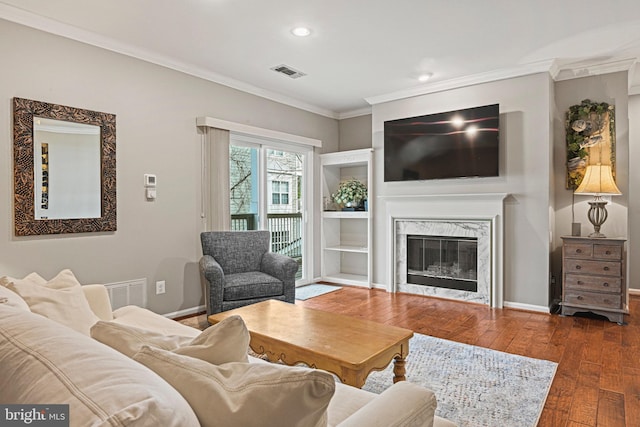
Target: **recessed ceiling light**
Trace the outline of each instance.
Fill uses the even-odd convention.
[[[302,27],[296,27],[291,30],[291,33],[296,36],[301,37],[305,37],[310,35],[311,34],[311,30],[309,28],[300,26]]]
[[[429,80],[433,75],[432,73],[425,73],[418,76],[418,80],[421,82],[425,82]]]

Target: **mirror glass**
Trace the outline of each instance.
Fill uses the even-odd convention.
[[[19,98],[13,98],[14,140],[14,231],[16,236],[115,231],[117,227],[116,202],[116,119],[112,114]]]
[[[75,218],[99,218],[101,214],[100,155],[100,126],[90,125],[38,117],[34,117],[34,156],[35,220]]]

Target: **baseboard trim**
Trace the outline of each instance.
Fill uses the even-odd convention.
[[[205,305],[201,305],[201,306],[194,307],[173,312],[164,314],[163,316],[172,319],[193,315],[207,310]]]
[[[550,310],[548,306],[542,306],[520,303],[504,301],[503,307],[506,308],[516,309],[530,311],[545,313],[549,314]]]
[[[632,295],[636,296],[640,296],[640,289],[634,289],[630,288],[629,290],[629,294]]]

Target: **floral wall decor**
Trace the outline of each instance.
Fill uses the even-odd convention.
[[[567,171],[566,189],[576,190],[582,180],[587,166],[596,164],[611,165],[615,179],[615,116],[614,107],[605,102],[600,103],[585,99],[579,104],[571,106],[566,114]]]

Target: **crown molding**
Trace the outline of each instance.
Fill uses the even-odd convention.
[[[637,61],[637,58],[618,58],[610,61],[594,63],[595,62],[589,60],[578,63],[563,65],[554,79],[556,81],[561,81],[584,77],[601,75],[615,72],[632,70]]]
[[[370,107],[340,113],[254,86],[220,74],[147,50],[141,49],[95,33],[23,10],[16,7],[0,3],[0,18],[12,22],[141,60],[263,98],[272,101],[326,117],[339,120],[372,114]],[[364,98],[369,105],[373,105],[433,93],[534,74],[548,72],[554,81],[560,81],[621,71],[629,71],[629,95],[640,95],[640,80],[636,83],[633,78],[638,58],[620,58],[600,63],[592,63],[588,61],[560,66],[556,60],[548,60],[502,69],[431,83],[417,87]]]
[[[547,60],[534,63],[526,64],[520,66],[491,71],[432,83],[413,88],[380,95],[366,98],[365,99],[370,105],[374,105],[421,95],[449,90],[491,82],[524,76],[544,72],[550,72],[556,60]]]
[[[289,97],[266,90],[195,66],[191,64],[174,60],[168,57],[149,50],[140,49],[128,44],[120,42],[111,38],[29,12],[15,7],[0,3],[0,18],[9,21],[52,34],[111,51],[200,78],[254,95],[273,101],[330,118],[337,119],[338,115],[336,112],[323,108]]]
[[[346,119],[363,116],[372,114],[372,109],[369,105],[369,107],[365,107],[360,109],[353,110],[345,112],[339,113],[338,114],[337,118],[340,120]]]

